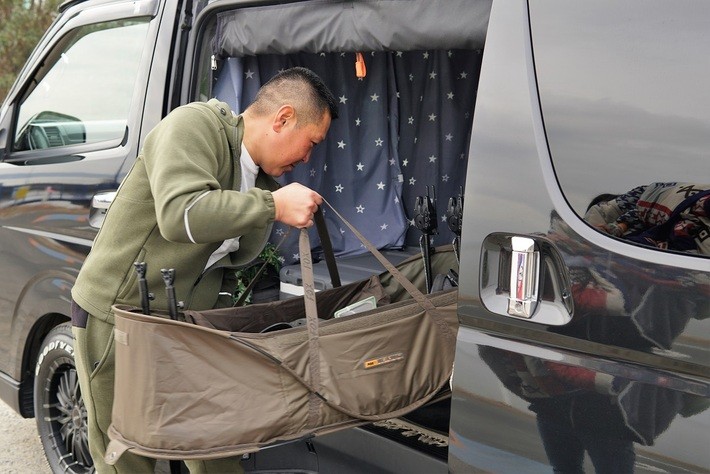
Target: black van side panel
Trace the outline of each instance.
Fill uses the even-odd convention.
[[[582,466],[588,472],[705,472],[710,464],[710,436],[708,351],[707,258],[638,247],[595,231],[574,212],[560,190],[547,143],[543,104],[538,97],[534,57],[529,30],[528,1],[495,2],[491,14],[474,117],[470,169],[467,177],[459,297],[460,328],[454,370],[449,457],[450,472],[551,472],[551,466],[565,470]],[[561,271],[572,283],[571,323],[556,326],[540,323],[535,314],[529,319],[510,317],[505,310],[486,304],[491,272],[510,272],[510,267],[494,262],[486,240],[496,234],[524,236],[539,245],[552,245],[563,259]],[[597,306],[578,289],[582,272],[602,277],[596,282],[606,293],[605,306]],[[502,284],[495,297],[507,298]]]

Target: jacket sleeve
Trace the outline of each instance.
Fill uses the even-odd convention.
[[[270,192],[255,188],[246,193],[224,188],[236,165],[222,124],[207,108],[185,106],[175,110],[163,120],[149,136],[143,152],[148,180],[155,203],[158,226],[163,237],[168,241],[200,243],[216,242],[250,233],[266,233],[275,216],[273,198]]]

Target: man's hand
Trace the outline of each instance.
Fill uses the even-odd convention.
[[[307,187],[297,183],[293,183],[277,190],[272,193],[275,206],[275,220],[282,222],[285,224],[299,228],[310,227],[314,224],[313,219],[313,215],[317,210],[318,206],[322,203],[322,197],[316,192]]]

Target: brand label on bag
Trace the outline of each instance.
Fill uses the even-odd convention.
[[[116,343],[119,343],[127,346],[128,344],[128,333],[114,328],[114,339]]]
[[[365,369],[369,369],[381,366],[387,364],[402,360],[404,359],[404,355],[402,352],[399,352],[380,357],[367,360],[363,364]]]

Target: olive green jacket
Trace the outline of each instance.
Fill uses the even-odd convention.
[[[213,99],[206,103],[192,103],[175,109],[148,135],[141,153],[121,185],[72,290],[72,296],[79,306],[96,317],[113,323],[112,304],[141,305],[134,262],[146,262],[149,291],[156,295],[151,308],[166,309],[165,285],[160,272],[161,268],[174,268],[176,297],[188,308],[207,309],[225,305],[230,299],[217,300],[221,290],[232,291],[233,273],[225,268],[243,265],[256,258],[266,242],[275,216],[274,202],[270,191],[277,189],[277,182],[260,170],[255,188],[245,193],[240,193],[241,171],[239,160],[244,128],[241,116],[234,116],[226,104]],[[203,273],[208,257],[226,240],[240,235],[240,250],[222,258]]]

